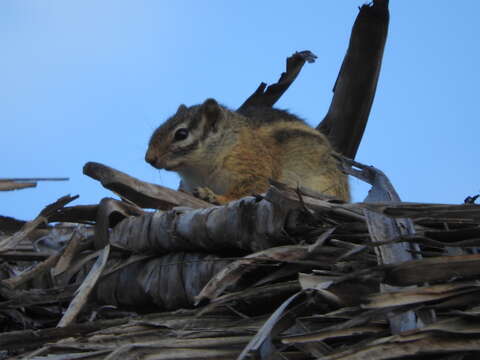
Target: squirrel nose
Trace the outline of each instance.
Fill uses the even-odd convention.
[[[155,161],[156,161],[156,157],[155,156],[152,152],[148,151],[147,152],[145,156],[145,161],[150,164],[153,165],[154,165]]]

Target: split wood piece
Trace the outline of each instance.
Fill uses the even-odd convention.
[[[233,262],[226,266],[213,277],[209,281],[202,290],[196,297],[196,305],[206,300],[211,301],[223,293],[225,289],[235,287],[242,277],[267,264],[273,264],[277,262],[286,262],[304,259],[309,255],[310,246],[295,245],[297,246],[286,246],[269,249],[249,255]]]
[[[5,309],[23,309],[43,305],[49,306],[52,304],[57,304],[70,301],[78,287],[77,283],[63,287],[57,287],[45,289],[31,289],[27,290],[17,289],[10,289],[6,287],[0,287],[0,292],[1,298],[6,300],[0,302],[0,308]]]
[[[141,181],[124,173],[102,164],[94,162],[87,162],[83,169],[83,173],[101,182],[104,187],[124,198],[143,208],[148,208],[164,210],[168,210],[174,207],[183,206],[194,208],[201,208],[212,207],[213,205],[186,193],[175,191],[165,187]]]
[[[341,343],[332,353],[331,349],[323,358],[332,360],[337,359],[361,360],[370,359],[401,359],[420,358],[424,355],[426,359],[433,354],[437,355],[435,359],[463,359],[462,354],[469,349],[474,341],[477,341],[476,349],[478,354],[480,349],[477,336],[480,335],[480,326],[477,321],[456,317],[451,317],[420,329],[394,336],[385,336],[384,325],[371,323],[346,329],[336,328],[318,330],[282,338],[282,343],[291,344],[318,342],[324,340]],[[361,341],[356,344],[349,341],[349,337],[358,337],[363,335],[368,336],[365,341]],[[451,356],[443,357],[444,353],[451,353]],[[452,342],[459,343],[451,348]],[[473,352],[471,359],[477,358]]]
[[[345,158],[343,164],[349,164],[344,168],[349,174],[354,175],[372,185],[365,202],[367,203],[386,202],[400,202],[400,198],[389,180],[383,172],[371,166],[367,166],[357,162],[346,159]],[[409,219],[393,219],[366,209],[364,210],[370,235],[373,242],[386,242],[404,236],[413,236],[415,233],[413,222]],[[395,264],[413,260],[412,252],[419,251],[418,245],[407,243],[390,243],[390,244],[379,246],[374,248],[377,256],[377,260],[380,265]],[[389,318],[392,333],[397,334],[401,332],[414,329],[419,327],[415,313],[412,311],[408,311],[398,316]],[[398,289],[389,285],[382,285],[383,291],[393,291]],[[421,314],[426,318],[423,320],[428,322],[433,320],[433,315]],[[353,166],[358,169],[352,169]]]
[[[107,349],[103,346],[90,347],[80,343],[71,345],[67,343],[49,344],[40,349],[31,353],[27,357],[15,358],[8,358],[11,360],[23,360],[51,358],[53,354],[62,353],[60,359],[71,360],[80,358],[78,357],[99,360],[134,359],[154,359],[158,360],[191,359],[235,359],[240,351],[238,347],[246,343],[247,341],[246,337],[213,337],[205,339],[186,339],[173,345],[171,340],[163,339],[157,345],[154,341],[138,342],[124,341],[124,343],[119,345],[111,346]],[[296,358],[301,359],[302,354],[299,352],[295,352]],[[56,359],[60,357],[53,355]]]
[[[334,94],[328,113],[317,128],[328,137],[336,151],[349,158],[355,158],[361,140],[366,126],[375,94],[381,67],[385,43],[387,38],[389,18],[388,0],[374,0],[372,5],[363,5],[361,8],[353,27],[350,39],[350,43],[333,90]]]
[[[71,337],[83,335],[100,330],[115,326],[119,326],[132,320],[128,318],[121,318],[123,319],[104,320],[93,322],[87,322],[80,324],[74,324],[61,328],[32,329],[7,332],[3,332],[0,338],[0,348],[3,349],[10,350],[32,348],[51,342],[57,341],[61,339]]]
[[[328,290],[349,306],[362,304],[362,308],[367,309],[381,306],[374,305],[372,301],[383,301],[382,307],[389,308],[423,302],[438,300],[444,298],[449,300],[455,296],[459,296],[467,293],[480,291],[478,284],[473,280],[480,275],[480,255],[463,255],[461,256],[442,256],[406,262],[395,265],[382,266],[377,268],[372,268],[341,277],[337,276],[332,276],[301,274],[300,281],[304,289],[310,288],[322,291]],[[403,287],[388,292],[378,293],[374,291],[380,281],[386,284]],[[443,282],[437,285],[424,285],[429,282]],[[461,305],[457,302],[456,306],[469,306],[468,300]],[[455,289],[462,290],[454,294]],[[348,301],[349,295],[353,301]],[[343,301],[347,294],[347,301]],[[457,282],[451,282],[454,278]],[[458,280],[465,280],[459,283]]]
[[[364,342],[355,346],[348,347],[344,346],[337,351],[322,358],[329,360],[361,360],[368,359],[385,360],[423,358],[430,358],[433,354],[436,359],[476,359],[480,351],[480,326],[476,323],[466,319],[456,318],[451,318],[446,320],[436,322],[429,326],[402,334],[394,336],[388,336]]]
[[[302,285],[305,284],[304,288],[328,288],[342,283],[357,284],[376,284],[383,283],[397,287],[401,291],[405,288],[415,289],[414,285],[424,285],[425,288],[429,282],[440,283],[448,283],[454,280],[472,281],[480,276],[480,255],[476,254],[470,255],[448,256],[439,256],[404,262],[400,263],[367,268],[344,275],[337,274],[333,275],[328,274],[314,275],[308,275],[302,274],[300,278]]]
[[[250,107],[272,107],[295,80],[305,63],[306,62],[313,63],[317,57],[316,55],[306,49],[305,51],[296,52],[286,60],[286,72],[282,73],[280,78],[276,83],[271,85],[267,89],[267,84],[262,82],[257,89],[237,110],[237,112],[242,113],[242,111]]]
[[[385,282],[396,285],[403,286],[407,286],[424,282],[435,282],[442,281],[446,282],[455,279],[470,278],[480,276],[480,255],[475,254],[471,255],[447,256],[442,256],[409,261],[387,268],[385,275]]]
[[[242,338],[242,343],[246,344],[251,337],[251,329],[257,327],[257,319],[240,324],[238,316],[224,316],[219,315],[198,317],[196,311],[183,309],[183,310],[170,313],[166,312],[151,314],[131,319],[128,324],[110,328],[106,327],[96,333],[89,334],[88,338],[66,339],[57,345],[72,349],[77,345],[81,347],[83,355],[88,347],[116,350],[121,346],[149,345],[168,349],[177,348],[212,348],[233,345],[230,341]],[[178,359],[177,355],[168,359]]]
[[[476,204],[462,204],[458,205],[452,204],[435,204],[413,203],[407,203],[405,202],[394,204],[386,202],[379,202],[372,204],[364,204],[367,208],[373,211],[381,213],[387,216],[396,218],[405,217],[418,220],[425,219],[435,219],[446,222],[453,221],[453,222],[476,223],[480,223],[480,205]]]
[[[55,265],[51,272],[52,277],[56,278],[56,283],[59,284],[58,277],[63,273],[70,269],[74,266],[74,260],[82,249],[81,245],[81,241],[87,237],[86,231],[78,226],[72,233],[70,239],[65,248],[61,250],[61,256]],[[59,285],[68,285],[66,283]]]
[[[195,312],[183,310],[173,313],[151,314],[142,317],[130,318],[115,320],[105,320],[84,324],[72,325],[66,328],[36,329],[35,332],[29,331],[19,331],[6,333],[2,348],[10,350],[22,348],[44,346],[29,354],[23,353],[19,356],[11,359],[26,359],[42,357],[55,356],[65,359],[73,359],[79,356],[100,359],[119,359],[141,358],[170,359],[235,359],[252,337],[252,332],[259,328],[259,318],[241,320],[238,316],[195,316]],[[301,359],[306,357],[298,352],[294,353],[290,350],[288,354],[291,359]],[[51,343],[62,339],[59,343]],[[36,339],[29,339],[32,335]]]
[[[52,254],[44,252],[28,251],[20,251],[10,250],[12,251],[7,251],[0,254],[0,259],[7,261],[26,261],[31,262],[38,261],[42,261],[50,257]]]
[[[27,188],[36,187],[38,183],[34,182],[20,182],[5,180],[0,180],[0,191],[5,191],[18,190]]]
[[[42,224],[47,223],[50,216],[54,215],[57,211],[72,201],[78,198],[78,196],[71,196],[67,195],[59,199],[54,203],[50,204],[44,208],[36,218],[32,221],[25,223],[19,231],[12,235],[0,241],[0,253],[14,248],[29,234]]]
[[[336,330],[318,331],[307,333],[303,333],[299,335],[288,336],[282,337],[282,343],[292,345],[305,344],[314,343],[331,339],[342,339],[342,342],[349,338],[357,338],[360,336],[371,336],[385,333],[386,329],[382,324],[368,324],[370,325],[359,326],[346,329]]]
[[[441,307],[441,302],[450,302],[455,298],[460,301],[455,305],[459,307],[470,306],[469,301],[463,302],[469,297],[464,297],[465,294],[474,294],[478,296],[480,292],[480,287],[475,280],[470,282],[457,282],[423,286],[411,288],[405,288],[397,291],[386,293],[378,293],[368,296],[368,301],[361,306],[365,309],[389,308],[393,311],[395,307],[403,307],[413,305],[428,305],[436,307]]]

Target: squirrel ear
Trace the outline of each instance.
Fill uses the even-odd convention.
[[[188,109],[184,104],[180,104],[178,108],[176,114],[180,114],[179,115],[186,112]]]
[[[222,112],[221,110],[221,106],[217,103],[217,101],[212,98],[208,98],[201,106],[202,110],[207,122],[207,125],[215,130],[216,128],[216,124],[220,117]]]

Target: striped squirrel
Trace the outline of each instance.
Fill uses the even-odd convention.
[[[307,125],[299,118],[285,111],[269,108],[251,108],[238,112],[234,112],[220,105],[213,99],[207,99],[203,104],[189,107],[181,104],[176,113],[158,128],[151,137],[145,160],[156,168],[175,171],[181,176],[183,189],[205,200],[215,204],[224,204],[234,199],[249,195],[266,191],[271,179],[296,187],[300,185],[345,201],[349,201],[349,188],[346,175],[340,170],[338,160],[332,156],[333,151],[326,137],[316,130]]]

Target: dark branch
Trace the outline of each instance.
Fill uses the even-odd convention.
[[[280,78],[276,83],[269,86],[262,82],[257,89],[237,110],[240,112],[244,109],[250,107],[272,107],[295,80],[302,68],[305,62],[313,63],[317,57],[312,52],[305,50],[306,51],[296,52],[291,56],[287,58],[286,65],[286,72],[282,73]]]
[[[384,48],[387,36],[389,19],[388,0],[374,0],[372,5],[366,5],[362,6],[353,27],[349,45],[333,90],[334,94],[330,107],[326,116],[317,128],[328,137],[336,151],[349,158],[354,158],[360,144],[366,125],[374,98],[382,61]]]

